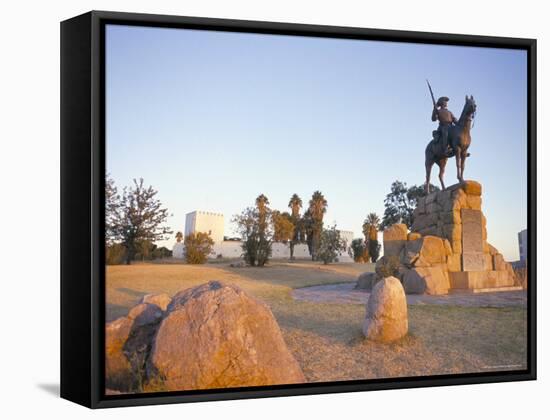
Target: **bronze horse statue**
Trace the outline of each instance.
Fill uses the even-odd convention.
[[[470,132],[472,127],[472,123],[476,110],[476,105],[473,96],[468,97],[466,94],[465,104],[460,117],[457,123],[449,127],[448,132],[448,142],[456,159],[457,177],[460,183],[464,181],[463,177],[466,158],[469,156],[468,149],[471,143],[471,137]],[[426,193],[430,193],[430,182],[431,170],[435,162],[439,167],[439,178],[443,191],[445,187],[443,178],[447,161],[449,156],[446,145],[442,145],[437,139],[432,139],[428,144],[425,151],[425,157],[426,179],[425,187]]]

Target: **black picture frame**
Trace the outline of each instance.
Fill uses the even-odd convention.
[[[536,40],[512,38],[402,31],[220,19],[96,11],[92,11],[61,23],[61,300],[61,397],[91,408],[97,408],[266,397],[453,385],[532,380],[536,379],[536,92]],[[527,51],[528,71],[527,101],[528,129],[528,229],[529,233],[528,262],[529,282],[528,297],[528,369],[520,371],[494,372],[352,381],[212,390],[108,396],[104,395],[104,330],[105,323],[104,256],[105,118],[105,47],[104,30],[106,24],[117,24],[162,27],[204,29],[215,31],[294,35],[320,37],[519,49]]]

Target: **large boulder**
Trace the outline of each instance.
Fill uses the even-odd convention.
[[[386,343],[394,341],[401,338],[407,334],[408,330],[408,322],[407,305],[405,293],[400,281],[394,277],[387,277],[376,284],[373,289],[367,303],[367,311],[365,320],[363,326],[363,332],[366,337],[374,341]]]
[[[303,383],[305,378],[298,364],[286,346],[280,330],[269,308],[234,285],[213,281],[207,284],[177,293],[168,307],[168,311],[158,330],[149,361],[148,371],[150,376],[162,379],[164,390],[184,390]]]
[[[407,241],[408,233],[408,227],[404,224],[395,224],[384,230],[383,234],[384,256],[388,257],[393,256],[399,256],[402,249]]]
[[[355,288],[356,289],[371,290],[374,285],[379,279],[379,278],[375,272],[367,272],[359,275],[357,281]]]
[[[171,297],[167,294],[166,293],[162,293],[160,294],[148,294],[144,296],[143,297],[140,302],[141,303],[148,303],[157,305],[161,310],[166,311],[168,305],[171,301]]]
[[[116,320],[106,324],[105,367],[105,373],[106,387],[126,392],[132,392],[139,391],[139,386],[145,379],[146,360],[150,351],[154,335],[162,317],[162,310],[155,304],[141,303],[131,309],[126,317],[122,317]]]
[[[450,287],[450,281],[448,273],[445,266],[426,267],[418,267],[408,270],[405,274],[403,280],[404,291],[408,294],[422,294],[437,295],[448,294]]]
[[[452,254],[452,250],[449,241],[435,236],[425,236],[418,239],[407,242],[400,255],[400,261],[406,268],[417,267],[428,267],[434,265],[446,263],[447,257]]]
[[[400,260],[398,256],[383,256],[376,262],[375,267],[375,272],[379,280],[380,279],[392,276],[400,277],[403,270]]]
[[[106,386],[118,389],[131,390],[131,385],[132,379],[130,362],[123,351],[124,346],[128,338],[132,325],[132,321],[126,317],[121,317],[116,320],[106,324],[105,337],[105,372]]]

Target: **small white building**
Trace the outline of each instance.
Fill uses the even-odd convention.
[[[528,244],[527,233],[527,229],[524,229],[518,233],[518,243],[519,247],[520,261],[525,262],[527,261]]]
[[[209,234],[215,244],[221,244],[224,239],[224,216],[220,213],[201,211],[194,211],[186,215],[185,230],[185,237],[192,233],[201,232]]]

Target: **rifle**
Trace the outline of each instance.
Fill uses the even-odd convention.
[[[430,84],[428,80],[426,78],[426,80],[430,93],[434,108],[435,110],[436,108],[436,103],[432,89]]]

